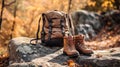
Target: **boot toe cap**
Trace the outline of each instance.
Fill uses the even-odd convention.
[[[82,54],[89,56],[91,56],[94,52],[91,50],[87,52],[82,52]]]

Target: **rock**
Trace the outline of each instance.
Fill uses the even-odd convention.
[[[62,66],[60,65],[64,62],[67,61],[69,57],[62,54],[62,48],[60,47],[46,47],[39,44],[35,45],[30,44],[30,40],[33,38],[21,37],[17,37],[19,38],[15,38],[11,40],[9,45],[10,51],[10,59],[9,64],[10,62],[10,67],[16,67],[18,66],[23,67],[27,67],[25,66],[29,67],[29,63],[34,63],[38,66],[47,67],[64,67],[64,65]]]
[[[84,34],[85,36],[85,40],[87,40],[91,39],[91,38],[96,36],[96,34],[91,25],[87,24],[81,24],[77,26],[76,31],[75,33],[78,34]]]
[[[10,67],[43,67],[41,65],[37,65],[34,63],[28,62],[24,62],[26,63],[14,63],[9,66]]]
[[[9,45],[10,51],[10,55],[9,59],[10,57],[9,66],[7,67],[67,67],[67,65],[62,64],[66,62],[70,59],[74,60],[77,63],[82,67],[88,66],[88,67],[92,66],[90,67],[119,67],[120,65],[120,48],[118,47],[119,48],[115,48],[104,50],[97,50],[93,52],[95,53],[91,56],[80,55],[79,57],[75,58],[69,58],[68,56],[64,55],[63,56],[63,51],[62,47],[49,47],[38,44],[34,45],[36,44],[33,45],[29,43],[32,38],[22,37],[17,37],[19,38],[15,38],[11,40]]]
[[[100,15],[94,12],[90,12],[85,10],[80,10],[76,11],[71,13],[71,14],[75,29],[78,29],[76,30],[75,30],[75,34],[77,34],[81,33],[85,35],[86,40],[91,39],[91,38],[95,37],[95,36],[98,32],[99,30],[100,32],[100,29],[102,26],[101,22],[99,18],[100,18]],[[83,31],[79,31],[79,28],[81,30],[82,28]],[[86,29],[87,28],[89,29]]]
[[[87,57],[83,56],[79,57],[81,58],[76,59],[76,62],[81,65],[83,65],[81,66],[87,65],[87,67],[91,66],[94,67],[119,67],[120,65],[120,47],[116,48],[113,48],[105,50],[98,50],[94,51],[94,54],[90,57],[85,56]],[[115,51],[111,53],[111,50],[115,50]]]

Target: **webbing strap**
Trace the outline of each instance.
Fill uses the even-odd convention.
[[[71,19],[69,15],[68,16],[70,27],[70,29],[72,33],[73,36],[74,34],[74,30],[73,32],[74,27]]]
[[[48,19],[49,27],[48,39],[49,41],[51,39],[52,31],[52,19],[50,18]]]
[[[43,23],[42,27],[42,31],[40,35],[41,35],[41,38],[43,44],[45,40],[45,32],[44,28],[46,21],[45,20],[45,16],[46,16],[43,12],[42,17]]]
[[[71,16],[67,15],[67,17],[69,29],[70,34],[72,35],[76,34],[74,32],[74,28],[71,18]]]
[[[38,43],[38,42],[40,29],[40,26],[41,16],[38,23],[38,27],[36,35],[36,40],[37,38],[36,43]]]
[[[66,16],[66,26],[67,26],[66,30],[65,34],[66,33],[65,35],[67,36],[72,35],[74,35],[74,28],[73,23],[72,23],[69,15],[67,13]]]
[[[60,19],[61,30],[64,37],[65,34],[64,27],[64,21],[66,20]]]

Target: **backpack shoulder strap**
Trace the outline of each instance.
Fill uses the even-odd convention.
[[[41,40],[43,44],[45,40],[45,32],[44,28],[46,21],[45,19],[46,15],[44,12],[42,15],[43,26],[42,24],[42,30],[40,36],[41,34]],[[46,19],[47,19],[47,18],[46,17]]]
[[[68,33],[67,31],[68,35],[74,35],[74,27],[71,19],[69,15],[67,13],[66,15],[66,21],[67,29]]]
[[[35,43],[37,44],[39,39],[42,39],[38,37],[40,36],[38,36],[40,31],[40,24],[41,18],[40,16],[38,23],[38,28],[36,34],[36,38],[31,40],[30,39],[30,44],[35,44],[31,42],[33,41],[37,41]]]
[[[70,33],[71,31],[72,35],[75,35],[73,22],[71,16],[72,15],[68,15],[68,19],[70,28]]]

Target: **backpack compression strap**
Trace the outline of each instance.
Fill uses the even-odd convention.
[[[48,18],[46,15],[46,19],[47,19],[49,24],[49,28],[48,39],[49,41],[51,39],[52,31],[52,21],[53,23],[52,18]]]
[[[65,35],[64,26],[64,21],[66,20],[61,18],[60,21],[61,29],[63,36]],[[63,15],[63,17],[64,17],[64,16]]]

